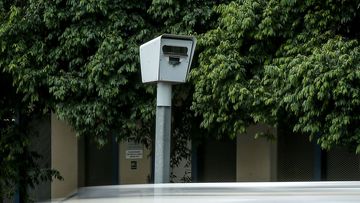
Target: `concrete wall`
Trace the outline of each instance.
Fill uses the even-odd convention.
[[[121,142],[119,150],[119,180],[119,184],[142,184],[149,183],[151,172],[151,161],[150,150],[145,147],[145,146],[131,142]],[[131,150],[142,150],[142,159],[137,154],[131,159]],[[128,152],[128,158],[127,154]]]
[[[276,154],[276,141],[270,141],[265,138],[260,138],[254,139],[254,135],[259,132],[267,132],[276,135],[276,130],[272,128],[265,125],[256,125],[248,128],[246,133],[242,134],[237,137],[236,168],[236,181],[272,181],[276,180],[276,167],[277,163]]]
[[[60,181],[56,180],[52,182],[51,187],[51,198],[58,198],[65,197],[77,190],[78,184],[78,158],[77,139],[74,132],[65,122],[60,120],[56,118],[56,115],[52,114],[51,117],[51,150],[52,148],[51,157],[51,162],[52,168],[56,169],[60,172],[64,179],[64,181]]]

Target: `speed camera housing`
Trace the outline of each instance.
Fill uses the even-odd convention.
[[[193,56],[196,43],[195,37],[190,36],[176,35],[164,34],[140,46],[140,58],[142,81],[143,83],[158,82],[180,83],[184,83],[188,74]]]

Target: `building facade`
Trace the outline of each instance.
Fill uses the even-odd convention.
[[[275,129],[265,125],[257,125],[249,127],[246,134],[239,135],[236,139],[220,139],[206,138],[196,143],[188,143],[193,156],[188,160],[184,160],[177,168],[173,169],[173,182],[189,181],[196,182],[236,182],[269,181],[321,181],[325,180],[338,181],[347,181],[360,180],[360,157],[340,148],[327,152],[320,150],[316,144],[309,142],[307,137],[291,133],[284,126]],[[119,184],[145,184],[153,182],[153,158],[149,149],[139,143],[129,142],[115,143],[115,139],[109,138],[109,143],[100,149],[87,137],[77,138],[74,131],[63,121],[57,119],[56,115],[52,114],[38,125],[41,130],[40,137],[33,143],[41,143],[33,147],[38,149],[45,159],[43,164],[59,171],[63,177],[63,181],[56,180],[50,183],[44,183],[31,192],[34,199],[40,201],[50,199],[63,198],[72,194],[80,187]],[[277,139],[270,140],[262,137],[254,139],[254,135],[260,132],[272,133]]]

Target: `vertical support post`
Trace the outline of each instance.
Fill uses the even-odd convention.
[[[112,134],[112,157],[113,155],[112,160],[112,184],[114,185],[118,185],[120,181],[119,174],[119,144],[116,140],[116,135],[114,134]]]
[[[27,201],[28,190],[25,184],[25,181],[27,177],[26,169],[27,165],[25,164],[26,165],[21,165],[19,168],[19,173],[18,175],[20,178],[19,182],[17,184],[17,191],[15,194],[14,199],[14,203],[22,203]],[[22,133],[23,133],[23,129],[22,128],[24,124],[24,119],[21,114],[21,107],[19,103],[16,107],[16,113],[15,122],[16,126],[19,130],[19,133],[21,133],[19,136],[24,136]],[[26,158],[28,151],[28,147],[26,146],[23,150],[22,154],[20,155],[20,159],[24,159],[25,156]]]
[[[168,183],[170,176],[170,147],[171,135],[170,137],[171,129],[171,101],[172,87],[170,83],[159,82],[157,85],[157,97],[156,120],[156,125],[155,148],[155,166],[154,177],[155,175],[154,183]]]
[[[17,190],[14,196],[14,203],[20,203],[24,202],[24,190],[20,188],[25,186],[23,186],[21,185],[21,181],[20,181],[16,184],[19,184],[15,187],[17,187]],[[15,121],[17,128],[21,129],[20,114],[20,105],[17,105],[16,110],[16,114]],[[25,169],[21,169],[20,167],[19,171],[21,172],[17,175],[22,179],[24,179],[25,178],[21,176],[24,174],[20,173]],[[20,129],[19,131],[21,131]],[[22,136],[21,134],[20,136]]]
[[[192,140],[191,147],[191,178],[192,182],[198,182],[198,144],[193,141]]]
[[[322,176],[322,167],[323,169],[322,162],[322,152],[320,146],[318,144],[314,143],[313,146],[314,144],[314,180],[317,181],[321,181],[323,177]]]

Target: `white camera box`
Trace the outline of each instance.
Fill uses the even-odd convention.
[[[186,81],[186,77],[189,71],[195,48],[196,44],[196,38],[191,36],[173,35],[168,34],[164,34],[140,46],[140,54],[141,74],[143,83],[158,82],[180,83],[184,83]]]

